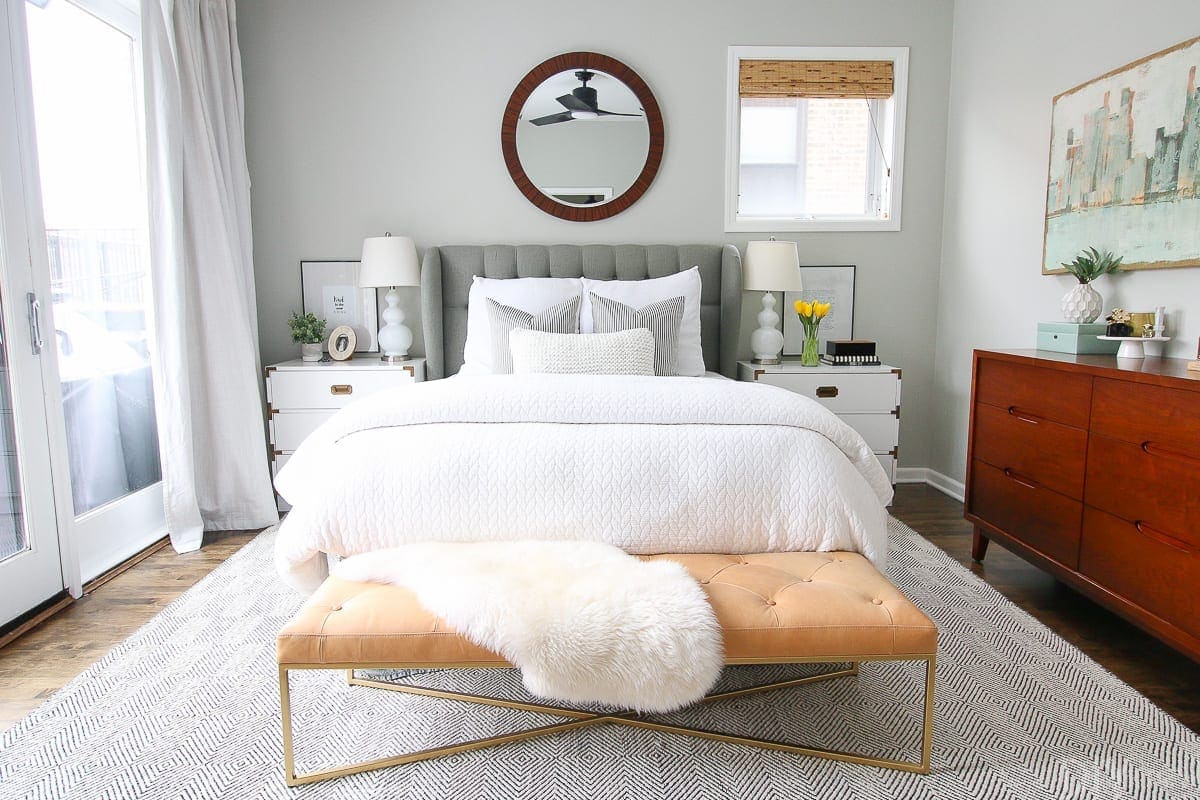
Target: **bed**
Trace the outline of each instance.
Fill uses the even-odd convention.
[[[886,509],[892,487],[862,437],[816,403],[779,389],[716,378],[571,375],[462,375],[468,343],[468,299],[474,279],[546,278],[633,281],[699,272],[699,338],[704,370],[731,378],[735,374],[741,295],[741,260],[732,245],[432,246],[425,255],[422,278],[422,309],[428,376],[441,379],[365,398],[337,414],[302,445],[275,481],[280,492],[293,506],[277,537],[277,565],[281,574],[300,589],[313,590],[327,575],[326,555],[341,557],[424,539],[455,541],[536,539],[605,541],[631,553],[855,551],[881,568],[886,557]]]
[[[428,376],[441,379],[369,396],[338,413],[302,444],[275,482],[293,508],[277,535],[276,564],[284,579],[313,594],[277,638],[286,779],[291,786],[601,724],[617,724],[921,773],[930,771],[937,628],[883,577],[890,482],[863,437],[815,402],[775,387],[734,381],[741,298],[741,259],[731,246],[556,246],[430,247],[423,264],[422,305]],[[471,616],[541,619],[530,608],[563,610],[565,622],[545,625],[531,640],[578,625],[565,588],[579,586],[590,594],[602,579],[586,565],[563,563],[520,581],[509,557],[489,556],[471,578],[458,551],[441,562],[451,576],[427,578],[441,599],[409,581],[417,574],[439,575],[421,548],[493,548],[496,554],[598,543],[640,563],[673,564],[720,630],[711,657],[721,664],[848,663],[845,668],[703,697],[705,702],[858,674],[861,661],[924,661],[925,687],[919,757],[912,761],[835,751],[673,725],[631,712],[613,713],[438,690],[371,678],[369,670],[519,667],[527,677],[530,663],[469,633]],[[478,321],[477,277],[523,294],[517,278],[628,282],[617,289],[688,274],[698,269],[696,351],[684,359],[684,322],[650,323],[653,374],[488,374],[479,368]],[[295,670],[346,670],[349,684],[559,715],[565,722],[315,772],[296,771],[288,678]],[[466,599],[485,575],[507,589],[478,593],[479,598],[543,591],[551,600],[497,615]],[[681,668],[705,659],[697,649],[664,648],[673,667],[647,673],[665,686],[681,680]],[[661,377],[661,334],[679,326],[678,355],[668,366],[687,376]],[[639,592],[628,571],[612,584],[618,619]],[[517,373],[518,329],[508,330],[498,351],[495,324],[507,313],[492,316],[494,358],[504,349]],[[593,641],[581,648],[545,647],[551,668],[587,652]],[[409,578],[363,577],[391,558]],[[634,633],[597,637],[624,645],[645,638],[637,620]],[[443,601],[465,612],[465,628],[441,609]],[[622,684],[612,681],[618,707],[632,708]],[[535,697],[561,701],[564,696],[525,683]],[[354,556],[331,576],[327,556]],[[668,616],[667,627],[683,629],[690,615]],[[556,320],[565,301],[538,313]],[[688,319],[676,297],[661,302]],[[369,566],[365,574],[345,574],[353,563]],[[555,575],[577,570],[560,588]],[[517,309],[531,319],[536,308]]]

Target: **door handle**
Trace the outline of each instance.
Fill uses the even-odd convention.
[[[351,395],[353,391],[352,385],[348,384],[338,384],[330,386],[330,391],[332,395]]]
[[[821,398],[835,398],[839,395],[839,390],[837,386],[819,386],[816,390],[816,397]]]
[[[27,297],[31,342],[31,347],[33,355],[40,355],[45,345],[41,330],[41,324],[40,320],[41,312],[40,302],[34,292],[28,292]]]

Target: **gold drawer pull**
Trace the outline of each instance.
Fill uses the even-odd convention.
[[[349,384],[336,384],[330,386],[330,391],[331,395],[345,396],[353,394],[353,387]]]
[[[1189,454],[1158,446],[1153,442],[1148,440],[1141,443],[1141,449],[1150,456],[1170,457],[1190,461],[1198,461],[1197,457]]]
[[[1191,553],[1196,549],[1188,543],[1175,537],[1154,528],[1139,519],[1134,524],[1137,531],[1145,536],[1162,544],[1170,548],[1183,553]]]
[[[816,388],[816,397],[821,398],[835,398],[839,395],[839,390],[837,386],[821,386]]]
[[[1009,414],[1020,421],[1026,422],[1032,424],[1039,424],[1041,420],[1037,417],[1021,412],[1019,408],[1015,406],[1009,406],[1007,410]]]
[[[1004,475],[1011,480],[1030,489],[1039,490],[1042,486],[1034,479],[1025,477],[1010,468],[1005,467],[1003,471]]]

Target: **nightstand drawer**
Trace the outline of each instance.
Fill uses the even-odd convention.
[[[863,414],[855,413],[843,414],[839,417],[861,435],[876,454],[886,454],[891,453],[898,447],[899,427],[899,418],[893,413],[883,413]]]
[[[896,474],[897,462],[895,456],[886,454],[877,454],[877,457],[886,474],[893,485],[896,483]]]
[[[269,380],[271,406],[276,409],[338,409],[361,397],[382,390],[416,381],[412,367],[399,366],[390,368],[345,370],[330,366],[328,373],[322,367],[309,370],[278,370],[272,373]]]
[[[758,382],[786,389],[819,402],[837,414],[885,412],[894,412],[898,406],[899,376],[893,373],[877,373],[833,374],[826,372],[809,374],[799,373],[768,373],[757,375]]]
[[[271,420],[271,435],[272,445],[275,450],[284,453],[293,453],[303,440],[324,422],[330,418],[334,412],[330,411],[285,411],[276,413]]]

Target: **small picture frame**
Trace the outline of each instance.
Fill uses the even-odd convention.
[[[359,261],[306,260],[301,262],[302,314],[311,312],[325,319],[328,329],[335,329],[343,325],[351,327],[355,335],[355,352],[378,353],[378,297],[376,288],[363,288],[358,285]],[[322,346],[328,351],[328,341]]]
[[[826,342],[830,340],[854,338],[854,304],[856,269],[855,265],[809,266],[801,268],[803,292],[785,292],[782,311],[784,340],[783,355],[798,355],[802,353],[804,341],[804,329],[794,309],[795,300],[802,299],[808,301],[815,299],[832,304],[829,313],[822,321],[818,330],[819,353],[824,354]]]
[[[357,344],[357,337],[353,327],[346,325],[340,325],[332,331],[327,343],[327,349],[331,358],[336,361],[344,361],[350,359],[354,354]]]

